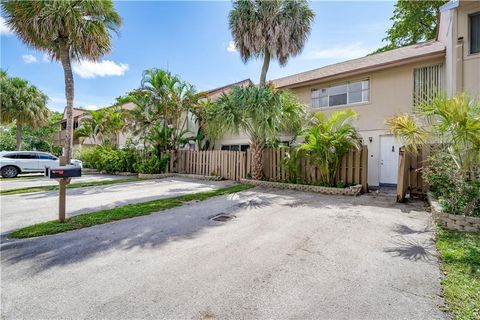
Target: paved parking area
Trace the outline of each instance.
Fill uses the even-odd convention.
[[[6,241],[1,246],[2,314],[3,319],[29,318],[122,319],[142,318],[155,319],[442,319],[440,291],[440,277],[430,220],[421,203],[413,205],[396,204],[393,198],[362,196],[357,198],[329,196],[291,191],[279,191],[255,188],[235,195],[218,197],[147,216],[130,219],[66,233],[26,240]],[[209,219],[219,213],[236,216],[228,222],[216,222]]]
[[[0,178],[0,190],[8,190],[22,188],[44,186],[54,185],[58,185],[58,183],[55,179],[51,179],[42,175],[31,175],[23,177],[12,179]],[[129,178],[125,176],[112,175],[104,174],[88,174],[78,178],[72,178],[72,183],[89,182],[96,181],[111,180]]]
[[[179,196],[185,194],[210,190],[232,184],[232,182],[222,181],[209,182],[176,177],[159,180],[148,180],[100,186],[67,189],[67,217],[78,214],[121,206],[132,203],[144,202],[156,199]],[[36,223],[58,219],[58,190],[32,193],[0,196],[1,216],[1,223],[0,230],[3,235],[10,231]],[[98,175],[93,178],[98,179]]]

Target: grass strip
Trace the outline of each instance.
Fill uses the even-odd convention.
[[[480,233],[467,233],[455,231],[451,231],[439,228],[437,235],[437,240],[436,245],[441,257],[442,269],[445,274],[442,284],[444,297],[449,307],[449,311],[454,315],[455,319],[480,319]]]
[[[9,234],[11,238],[28,238],[59,233],[93,226],[119,220],[131,218],[146,215],[180,206],[185,203],[191,201],[202,201],[212,197],[234,193],[246,190],[252,188],[252,185],[242,184],[238,184],[230,187],[203,192],[195,193],[172,198],[165,198],[141,203],[131,204],[111,209],[103,210],[79,215],[68,218],[63,222],[56,220],[32,225],[15,231]]]
[[[143,180],[139,178],[119,178],[121,179],[116,179],[95,181],[75,183],[67,185],[67,188],[75,188],[95,186],[107,185],[119,183],[133,182]],[[59,186],[57,185],[52,185],[48,186],[29,187],[13,189],[5,190],[0,191],[0,195],[11,195],[27,193],[58,190]]]

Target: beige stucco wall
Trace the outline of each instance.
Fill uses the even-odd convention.
[[[443,63],[443,58],[427,60],[420,63],[416,63],[363,74],[361,75],[332,82],[319,82],[312,85],[290,89],[304,104],[311,106],[311,89],[342,83],[348,81],[354,81],[368,78],[370,81],[370,101],[351,105],[312,109],[310,110],[321,111],[328,115],[335,111],[342,110],[349,108],[357,112],[359,116],[355,124],[369,150],[369,162],[368,183],[372,186],[378,186],[380,182],[380,136],[390,134],[385,125],[385,120],[391,117],[399,114],[412,112],[414,68]],[[371,143],[368,138],[372,139]]]
[[[457,33],[454,39],[457,39],[463,36],[463,71],[462,69],[463,76],[462,78],[463,82],[462,91],[464,91],[475,97],[480,98],[480,53],[470,54],[470,45],[469,22],[469,15],[475,13],[480,12],[480,1],[476,1],[472,2],[462,2],[458,9],[456,19],[456,29]],[[458,67],[462,67],[460,64]]]
[[[444,9],[441,13],[439,40],[445,43],[446,47],[446,92],[448,96],[452,96],[458,92],[466,92],[474,98],[480,99],[480,53],[470,54],[469,15],[480,11],[480,1],[461,1],[457,7]]]

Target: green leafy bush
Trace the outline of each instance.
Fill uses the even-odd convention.
[[[457,214],[471,216],[480,216],[480,178],[479,174],[473,175],[467,175],[461,171],[447,152],[440,150],[432,152],[428,160],[428,164],[424,170],[423,175],[428,184],[433,195],[439,199],[439,202],[445,212],[452,214]]]
[[[109,173],[122,172],[137,172],[135,168],[136,163],[140,161],[140,157],[137,150],[131,148],[125,149],[116,149],[108,147],[98,146],[93,148],[85,148],[81,150],[77,157],[83,161],[84,167],[95,169]]]
[[[149,174],[153,174],[164,173],[166,170],[167,166],[169,162],[169,156],[165,154],[164,154],[160,160],[156,155],[152,155],[145,160],[145,161],[138,163],[134,164],[135,169],[140,173]]]

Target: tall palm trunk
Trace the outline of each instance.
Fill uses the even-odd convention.
[[[261,180],[263,177],[263,146],[259,144],[255,143],[251,143],[252,161],[252,178],[255,180]]]
[[[65,91],[67,106],[66,104],[67,121],[65,139],[64,146],[64,150],[63,154],[67,159],[67,163],[69,163],[72,155],[73,143],[73,113],[74,91],[74,82],[72,70],[69,50],[66,42],[62,41],[60,45],[60,60],[62,64],[64,71],[65,87]]]
[[[16,150],[19,151],[21,150],[22,140],[22,126],[17,119],[16,124]]]
[[[261,72],[259,85],[262,86],[264,86],[266,82],[266,75],[269,67],[270,59],[270,54],[268,50],[269,49],[265,49],[264,55],[264,59],[262,68]]]

